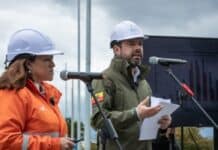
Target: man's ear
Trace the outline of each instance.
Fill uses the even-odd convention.
[[[120,54],[120,48],[121,50],[120,46],[116,45],[114,45],[113,48],[114,54],[117,56],[121,55]]]

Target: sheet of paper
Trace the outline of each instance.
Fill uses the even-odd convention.
[[[163,107],[159,113],[154,116],[147,118],[144,119],[141,126],[139,140],[147,140],[156,139],[159,127],[158,121],[161,117],[165,115],[169,115],[173,113],[173,112],[180,106],[176,104],[172,104],[170,99],[166,99],[154,97],[151,97],[151,106],[155,106],[159,104],[161,104]]]

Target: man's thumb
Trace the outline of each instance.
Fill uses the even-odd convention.
[[[141,103],[140,101],[140,105],[147,105],[149,102],[149,96],[147,96]]]

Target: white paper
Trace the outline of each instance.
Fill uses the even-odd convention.
[[[172,104],[170,99],[166,99],[154,97],[151,97],[151,106],[155,106],[159,104],[163,106],[159,113],[158,113],[154,116],[147,118],[144,119],[141,126],[140,131],[139,141],[140,140],[147,140],[156,139],[158,131],[160,124],[159,126],[158,122],[162,116],[167,115],[169,115],[173,113],[173,112],[180,106],[176,104]]]

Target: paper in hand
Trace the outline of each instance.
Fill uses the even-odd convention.
[[[163,107],[160,111],[160,112],[153,116],[148,118],[145,118],[142,123],[140,130],[140,135],[139,140],[149,140],[156,139],[158,130],[160,125],[159,126],[158,122],[162,116],[167,115],[169,115],[173,113],[173,112],[180,106],[176,104],[172,104],[170,99],[166,99],[154,97],[151,97],[151,106],[155,106],[159,104],[163,106]]]

